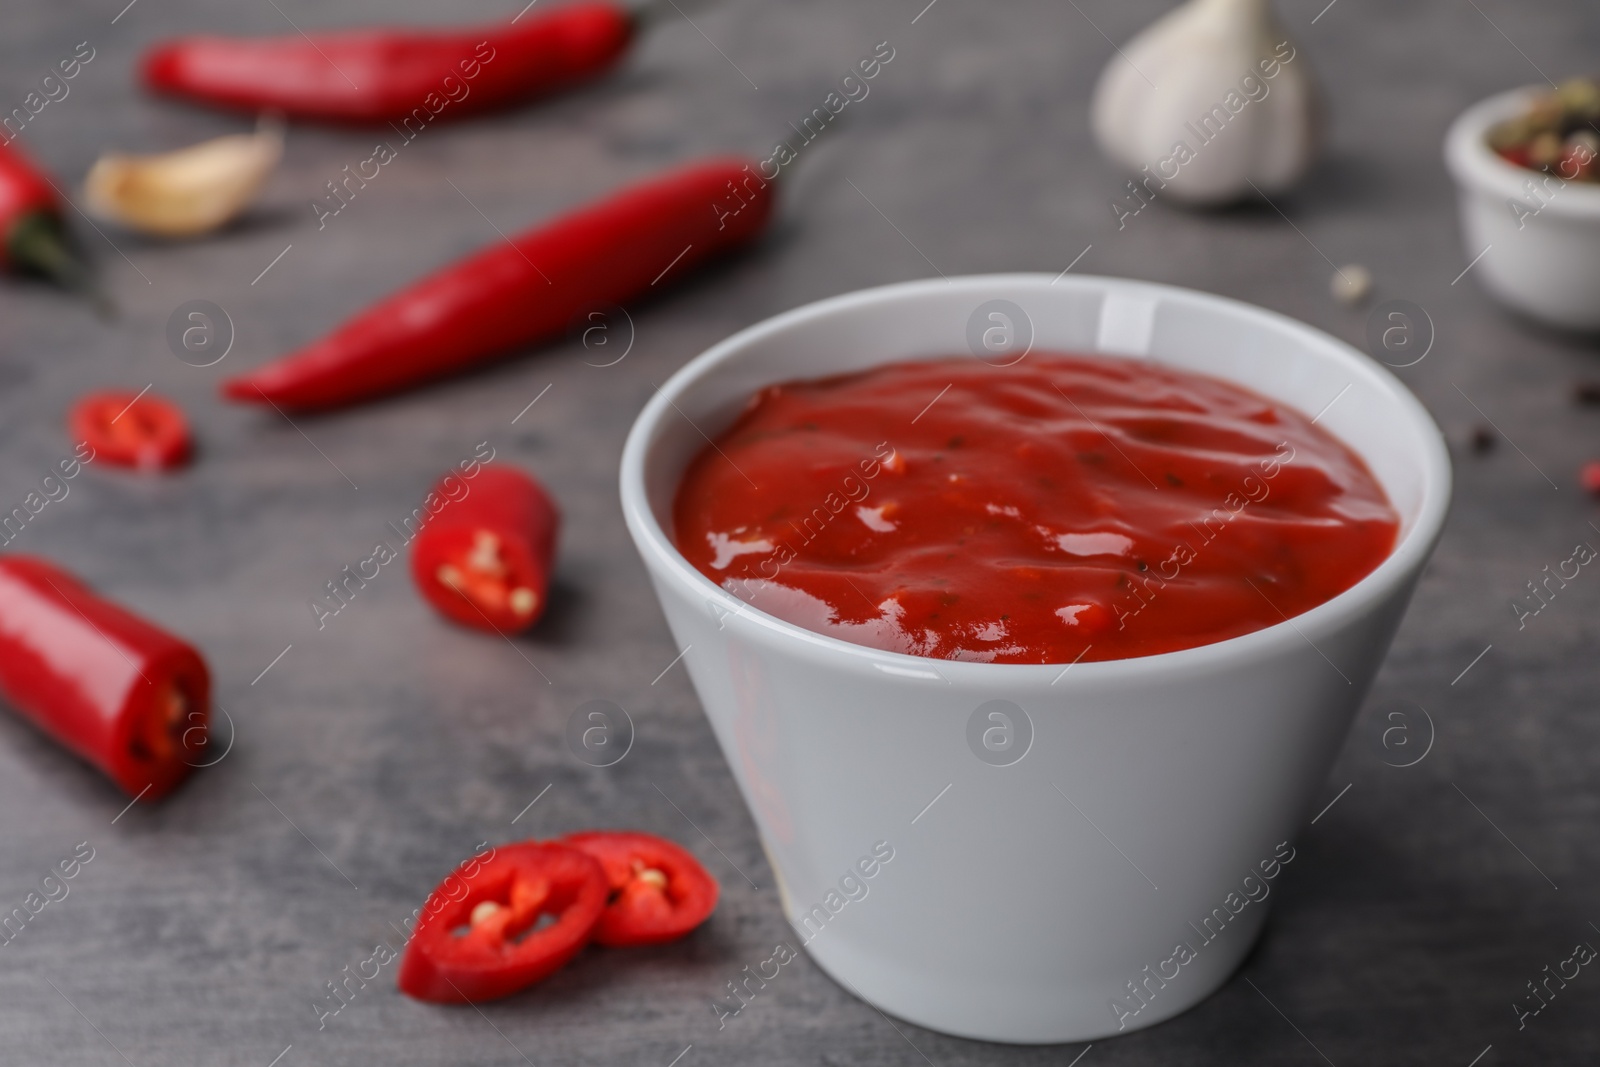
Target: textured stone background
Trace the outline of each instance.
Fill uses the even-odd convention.
[[[707,1001],[787,932],[753,828],[680,668],[655,680],[676,653],[624,531],[613,483],[624,433],[653,386],[707,344],[774,312],[849,289],[933,273],[1061,269],[1092,244],[1076,270],[1169,281],[1264,304],[1361,344],[1367,315],[1330,300],[1331,261],[1372,267],[1381,299],[1406,298],[1427,308],[1439,335],[1428,359],[1399,373],[1430,407],[1457,449],[1457,499],[1443,543],[1325,794],[1339,801],[1302,835],[1262,945],[1221,993],[1172,1023],[1090,1049],[1081,1063],[1460,1064],[1575,1062],[1600,1044],[1600,974],[1588,968],[1520,1033],[1510,1004],[1530,979],[1600,933],[1595,635],[1600,580],[1586,573],[1520,633],[1507,602],[1580,540],[1600,541],[1575,471],[1600,442],[1600,412],[1570,405],[1569,382],[1596,369],[1593,345],[1524,326],[1491,305],[1468,276],[1438,142],[1462,107],[1501,88],[1589,70],[1600,45],[1600,12],[1579,2],[1287,0],[1278,9],[1331,99],[1331,152],[1312,182],[1270,207],[1194,216],[1155,205],[1118,231],[1110,205],[1122,182],[1090,145],[1085,102],[1100,65],[1164,3],[941,0],[917,17],[924,1],[728,2],[665,17],[615,78],[547,105],[429,130],[320,233],[307,202],[344,166],[372,154],[366,134],[296,127],[265,206],[244,225],[199,245],[161,245],[76,223],[125,313],[113,328],[40,286],[0,287],[0,502],[9,511],[69,449],[62,414],[76,393],[106,383],[153,387],[185,405],[201,440],[198,462],[183,474],[149,481],[91,468],[12,547],[47,554],[205,647],[237,741],[225,759],[157,808],[128,810],[114,790],[10,717],[0,717],[0,910],[10,910],[81,840],[97,850],[70,890],[0,951],[0,1060],[9,1063],[232,1065],[304,1064],[646,1064],[749,1064],[1067,1064],[1084,1049],[993,1047],[890,1023],[802,961],[720,1033]],[[718,148],[761,152],[881,39],[898,54],[802,182],[783,230],[756,252],[633,312],[638,340],[624,362],[601,370],[568,343],[381,405],[298,423],[216,402],[219,378],[311,338],[385,291],[495,236],[484,215],[508,231],[667,164]],[[626,955],[594,950],[534,992],[473,1011],[419,1005],[397,994],[391,968],[319,1032],[312,1003],[341,968],[361,961],[473,845],[594,825],[636,826],[688,842],[724,881],[724,903],[710,925],[684,943]],[[0,41],[0,111],[84,39],[97,57],[22,138],[36,156],[75,184],[101,147],[151,151],[242,128],[240,121],[141,96],[130,79],[138,49],[176,31],[281,32],[378,20],[416,23],[508,17],[492,0],[214,3],[125,0],[14,0]],[[434,477],[484,440],[549,483],[567,514],[556,603],[537,634],[511,644],[449,627],[423,607],[397,564],[318,633],[306,601],[414,505]],[[560,740],[571,709],[598,697],[629,709],[639,736],[627,760],[604,771],[577,763]],[[172,309],[192,298],[217,302],[238,327],[233,354],[209,370],[174,359],[163,336]],[[1484,415],[1513,439],[1480,458],[1461,446]]]

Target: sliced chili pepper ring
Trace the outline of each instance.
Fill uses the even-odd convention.
[[[205,35],[164,40],[144,55],[141,79],[153,90],[250,113],[279,109],[291,118],[342,122],[403,123],[432,89],[450,96],[432,115],[446,119],[521,103],[596,78],[616,65],[633,39],[637,17],[621,3],[579,1],[543,14],[533,13],[493,25],[404,31],[386,28],[325,31],[282,37],[245,39]],[[458,95],[440,82],[446,78],[466,87]]]
[[[607,901],[605,871],[591,855],[562,845],[527,842],[498,847],[488,860],[468,860],[440,884],[429,897],[404,955],[398,979],[400,989],[414,998],[441,1003],[479,1002],[511,995],[557,971],[587,944]]]
[[[98,460],[145,470],[169,469],[181,465],[189,457],[191,442],[187,420],[180,409],[168,401],[152,395],[118,391],[105,391],[88,394],[75,404],[69,416],[69,428],[74,437],[92,446]]]
[[[706,920],[714,910],[720,893],[718,883],[690,853],[677,844],[648,834],[612,831],[592,831],[566,836],[561,843],[590,854],[604,866],[610,891],[609,902],[595,929],[594,940],[601,944],[619,947],[660,943],[682,937]]]

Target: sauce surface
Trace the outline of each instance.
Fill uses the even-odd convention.
[[[676,547],[707,577],[760,610],[810,630],[873,648],[934,658],[1011,663],[1067,663],[1137,657],[1199,646],[1256,631],[1304,612],[1354,585],[1385,558],[1395,544],[1399,517],[1363,461],[1304,414],[1232,384],[1142,360],[1036,354],[1006,369],[959,357],[892,364],[849,375],[769,386],[687,468],[673,505]]]

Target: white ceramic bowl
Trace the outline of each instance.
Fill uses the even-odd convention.
[[[1507,306],[1553,326],[1585,331],[1600,330],[1600,185],[1567,182],[1508,163],[1489,148],[1484,136],[1494,124],[1522,113],[1540,88],[1525,88],[1496,95],[1468,109],[1452,124],[1445,141],[1445,161],[1458,186],[1466,264],[1482,254],[1470,274]]]
[[[695,688],[756,822],[794,932],[789,938],[843,985],[885,1011],[938,1031],[991,1040],[1033,1043],[1086,1040],[1149,1025],[1185,1010],[1222,985],[1259,933],[1279,860],[1316,799],[1442,527],[1451,487],[1447,451],[1428,413],[1392,375],[1340,341],[1278,314],[1197,292],[1112,278],[1013,274],[912,282],[845,295],[785,313],[719,343],[674,375],[644,409],[627,440],[620,473],[623,509]],[[905,359],[966,354],[969,320],[980,304],[1010,300],[1031,320],[1035,349],[1112,352],[1231,379],[1311,413],[1364,458],[1404,519],[1396,549],[1352,589],[1286,623],[1201,648],[1136,659],[1049,666],[952,662],[881,652],[807,631],[751,608],[698,573],[672,545],[671,504],[684,466],[762,385]],[[759,1011],[761,981],[782,982],[782,963],[768,959],[730,977],[724,1003]],[[997,699],[1020,707],[1008,724],[974,712]],[[997,723],[998,757],[967,739]],[[1173,963],[1184,941],[1194,958]]]

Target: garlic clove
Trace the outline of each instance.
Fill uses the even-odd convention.
[[[256,133],[225,136],[168,153],[140,156],[106,153],[92,166],[84,183],[88,210],[134,231],[164,237],[191,237],[210,232],[233,220],[249,206],[281,158],[283,150],[282,123],[263,123]]]
[[[1194,204],[1222,204],[1251,196],[1257,189],[1268,194],[1285,190],[1302,177],[1317,152],[1320,125],[1318,97],[1305,63],[1273,17],[1268,0],[1191,0],[1144,29],[1109,61],[1097,85],[1091,109],[1093,130],[1108,157],[1138,175],[1148,193]]]

